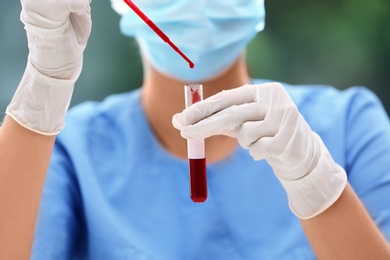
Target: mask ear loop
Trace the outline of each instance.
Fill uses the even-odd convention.
[[[162,32],[160,28],[155,25],[131,0],[124,0],[124,1],[141,19],[159,36],[162,40],[170,45],[182,58],[188,62],[190,68],[194,68],[194,64],[177,46],[172,43],[167,35]]]

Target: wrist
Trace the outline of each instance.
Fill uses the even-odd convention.
[[[13,98],[7,108],[6,114],[12,117],[17,122],[24,127],[32,131],[45,135],[56,135],[64,126],[64,117],[69,106],[75,82],[75,80],[67,80],[52,78],[45,75],[39,72],[29,63],[28,64],[21,81],[15,93]]]
[[[345,170],[335,162],[320,138],[315,133],[315,138],[317,138],[319,146],[319,156],[316,165],[307,173],[302,177],[298,179],[292,179],[288,180],[280,178],[279,179],[287,194],[290,208],[296,216],[302,219],[309,219],[321,213],[331,206],[341,195],[347,184],[347,176]]]

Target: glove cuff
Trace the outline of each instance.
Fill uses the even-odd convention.
[[[338,200],[347,185],[347,176],[345,170],[335,162],[320,138],[319,139],[321,153],[317,165],[309,174],[299,179],[293,180],[287,180],[279,179],[287,193],[290,208],[296,216],[302,219],[308,219],[316,216],[329,208],[332,204]]]
[[[15,93],[11,102],[6,109],[6,114],[10,116],[23,127],[40,134],[47,135],[57,135],[64,126],[64,120],[66,112],[69,106],[74,87],[75,80],[67,80],[51,78],[44,75],[37,71],[29,61],[22,79]]]

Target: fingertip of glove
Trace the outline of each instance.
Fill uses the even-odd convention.
[[[172,124],[175,128],[179,130],[183,129],[184,125],[182,121],[181,123],[180,116],[180,114],[178,113],[176,114],[172,117]]]

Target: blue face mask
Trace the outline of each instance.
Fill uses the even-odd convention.
[[[121,31],[125,35],[137,38],[143,54],[146,58],[156,69],[162,73],[185,82],[199,82],[209,80],[217,76],[234,63],[246,46],[255,35],[264,28],[265,13],[263,0],[144,0],[134,1],[135,4],[153,21],[188,58],[194,62],[196,68],[190,69],[186,61],[181,58],[169,45],[162,40],[135,14],[131,11],[122,14],[118,8],[113,8],[123,15],[120,24]],[[115,0],[112,0],[114,6]]]

